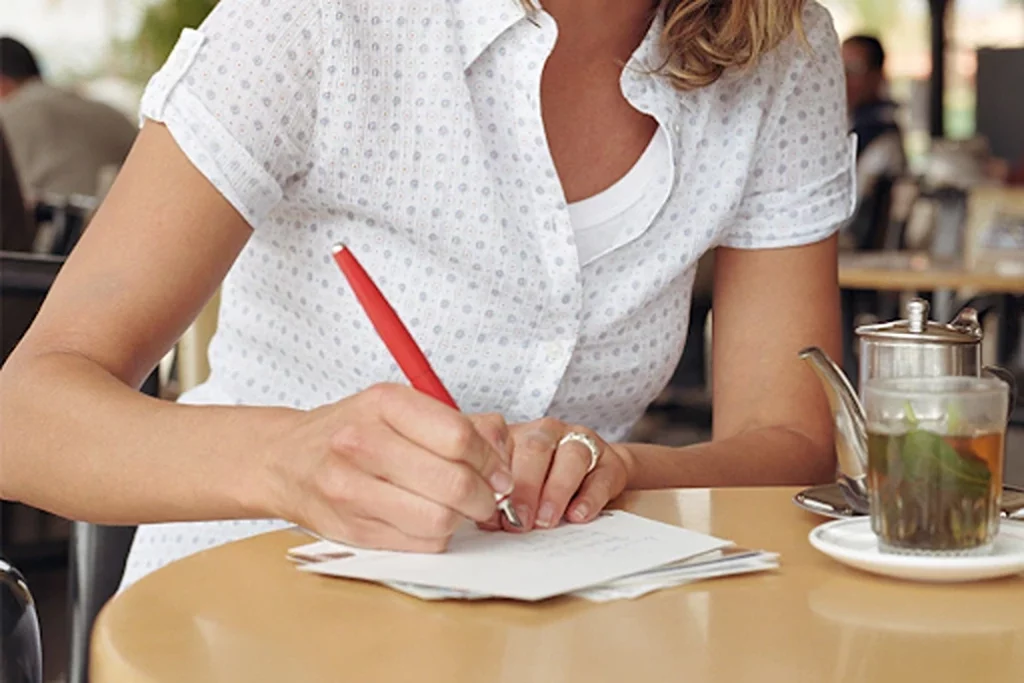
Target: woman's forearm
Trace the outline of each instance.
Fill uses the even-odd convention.
[[[766,427],[748,431],[726,439],[678,448],[645,444],[622,444],[615,447],[625,451],[629,476],[627,487],[633,489],[692,487],[793,485],[815,484],[831,481],[835,474],[834,452],[825,449],[800,433],[783,427]]]
[[[185,521],[270,516],[266,459],[295,413],[287,409],[184,406],[147,397],[131,389],[89,359],[69,353],[50,353],[28,358],[14,358],[0,377],[0,405],[3,411],[0,438],[0,497],[16,500],[71,518],[101,523],[130,524],[157,521]]]

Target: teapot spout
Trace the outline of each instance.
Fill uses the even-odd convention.
[[[867,447],[866,418],[863,408],[846,376],[824,351],[817,347],[809,347],[800,352],[800,357],[807,361],[821,382],[835,421],[835,432],[836,450],[839,472],[837,481],[848,503],[859,513],[868,513],[867,466],[868,462]]]

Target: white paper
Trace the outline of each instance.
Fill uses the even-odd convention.
[[[568,594],[732,546],[728,541],[614,510],[585,525],[564,525],[551,530],[536,530],[524,535],[482,531],[471,525],[461,528],[452,539],[447,552],[440,554],[419,554],[363,550],[336,544],[303,546],[289,554],[295,559],[314,558],[325,552],[342,553],[343,558],[300,564],[299,570],[320,574],[385,583],[427,599],[437,599],[436,591],[448,591],[446,596],[467,599],[493,597],[532,601]]]
[[[773,570],[779,567],[778,554],[755,551],[745,551],[742,555],[722,557],[711,561],[692,564],[688,561],[613,580],[600,585],[573,591],[570,595],[598,603],[627,599],[635,599],[657,591],[710,579]],[[489,595],[397,582],[384,582],[386,586],[403,593],[426,601],[455,600],[475,601],[490,599]]]
[[[607,602],[615,600],[638,598],[658,590],[679,586],[703,580],[771,570],[779,567],[777,556],[769,553],[758,553],[751,557],[727,560],[694,567],[683,566],[671,571],[658,571],[633,576],[574,592],[573,595],[594,602]]]

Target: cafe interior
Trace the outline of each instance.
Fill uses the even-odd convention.
[[[110,607],[102,637],[96,622],[118,587],[135,527],[104,526],[64,519],[6,500],[0,513],[0,569],[4,569],[0,683],[90,681],[90,658],[105,656],[91,680],[266,680],[272,670],[290,680],[327,680],[313,659],[343,667],[332,680],[460,680],[610,680],[610,672],[637,680],[672,680],[674,671],[687,671],[686,680],[765,680],[810,681],[967,680],[993,683],[1024,680],[1024,574],[958,589],[878,577],[839,565],[807,545],[806,532],[825,519],[800,508],[798,490],[755,492],[749,500],[729,491],[683,491],[640,499],[630,510],[740,540],[747,515],[760,518],[759,501],[774,502],[779,510],[763,513],[760,536],[746,542],[780,554],[781,576],[792,566],[801,584],[755,575],[702,581],[646,597],[602,605],[568,601],[550,605],[449,605],[387,601],[373,593],[316,597],[304,586],[295,603],[366,611],[370,623],[403,639],[424,628],[431,639],[465,640],[483,648],[464,667],[491,666],[490,674],[459,669],[458,646],[434,655],[410,645],[417,672],[366,658],[389,658],[368,636],[344,634],[364,645],[347,671],[321,633],[288,651],[297,659],[293,669],[254,666],[262,637],[300,642],[281,628],[298,608],[255,587],[252,600],[274,606],[242,610],[277,625],[248,632],[240,618],[226,625],[209,614],[185,614],[200,598],[146,608],[157,588],[135,590],[137,622]],[[850,104],[866,88],[891,105],[892,117],[882,132],[851,114],[851,129],[859,134],[858,199],[853,216],[840,232],[839,276],[843,326],[843,357],[834,359],[855,393],[887,361],[900,334],[933,324],[969,340],[980,372],[1024,381],[1024,3],[1011,0],[825,0],[843,43]],[[141,86],[167,53],[178,31],[200,21],[215,1],[160,0],[149,2],[29,0],[4,7],[0,30],[33,48],[49,79],[133,118]],[[3,176],[2,346],[5,359],[27,328],[118,171],[116,160],[96,170],[92,191],[48,192],[27,199],[18,189],[19,140],[5,140]],[[634,430],[631,440],[676,446],[707,441],[712,430],[711,347],[713,251],[698,267],[687,343],[674,377]],[[151,396],[170,401],[204,381],[209,371],[205,349],[216,329],[218,300],[215,296],[141,388]],[[1003,484],[1024,491],[1024,400],[1016,400],[1006,430]],[[601,662],[599,638],[636,628],[640,636],[623,636],[632,656],[647,650],[651,661],[562,669],[591,657]],[[844,463],[844,387],[825,365],[823,380],[836,413],[840,470]],[[832,498],[836,519],[864,513],[841,496]],[[181,653],[210,667],[170,665]],[[91,31],[90,38],[65,41],[67,30]],[[766,525],[793,526],[796,519],[799,539]],[[197,563],[182,574],[195,577],[204,568]],[[165,623],[170,636],[149,632]],[[251,658],[246,668],[222,668]],[[155,654],[135,657],[132,646]],[[785,634],[768,628],[777,618]],[[319,607],[311,619],[329,619]]]

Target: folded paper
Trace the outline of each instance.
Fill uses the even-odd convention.
[[[638,597],[655,590],[705,578],[776,568],[777,555],[740,549],[729,541],[619,511],[609,511],[587,525],[563,525],[553,529],[514,534],[484,531],[468,524],[457,531],[445,554],[424,554],[360,549],[324,540],[292,549],[288,554],[302,572],[381,583],[424,600],[501,598],[535,602],[568,593],[596,601]]]

